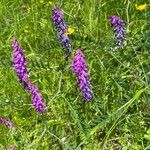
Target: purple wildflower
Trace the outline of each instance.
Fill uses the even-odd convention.
[[[66,33],[67,33],[68,29],[68,27],[65,22],[64,19],[63,13],[60,11],[59,7],[55,6],[52,10],[53,15],[52,19],[56,27],[57,33],[58,38],[63,48],[66,49],[66,55],[65,59],[68,60],[68,58],[70,55],[71,51],[71,47],[70,40]]]
[[[114,27],[114,31],[117,42],[118,47],[120,47],[120,49],[123,45],[123,43],[125,39],[126,29],[125,28],[125,24],[124,20],[123,20],[116,16],[113,16],[109,17],[109,20],[111,24],[111,27]]]
[[[42,97],[39,92],[37,87],[31,83],[28,76],[27,65],[25,57],[23,53],[23,51],[16,39],[14,39],[12,43],[13,51],[14,49],[13,54],[13,64],[14,70],[15,70],[20,82],[21,82],[21,83],[25,88],[32,96],[33,106],[37,111],[38,112],[44,112],[46,109],[42,100]]]
[[[90,101],[92,97],[92,92],[90,83],[89,78],[89,74],[87,73],[88,69],[88,67],[84,59],[85,56],[84,56],[83,52],[79,49],[78,49],[73,60],[72,65],[73,72],[75,73],[77,77],[77,81],[81,91],[82,91],[83,96],[85,100],[86,101]]]
[[[15,126],[10,120],[6,118],[0,117],[0,124],[2,124],[6,126],[6,127],[11,129],[14,128],[15,128]]]
[[[30,82],[28,82],[28,90],[31,94],[32,96],[33,106],[37,111],[38,112],[45,112],[46,110],[44,103],[42,99],[42,97],[40,93],[39,92],[38,88]]]
[[[13,55],[13,66],[16,73],[18,77],[21,84],[26,88],[26,81],[28,80],[28,76],[27,65],[25,57],[23,53],[23,51],[16,39],[14,37],[13,43],[12,41]]]

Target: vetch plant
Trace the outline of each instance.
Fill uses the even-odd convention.
[[[10,129],[15,128],[15,126],[10,120],[10,119],[2,117],[0,117],[0,124],[4,125],[5,126]]]
[[[64,16],[59,7],[58,6],[54,6],[56,7],[53,7],[52,11],[53,15],[52,19],[56,27],[57,33],[58,38],[62,46],[66,51],[66,55],[65,59],[68,60],[69,57],[71,52],[71,47],[70,40],[67,34],[68,32],[68,27],[65,22],[64,20]]]
[[[125,28],[125,24],[124,20],[123,20],[116,16],[112,16],[108,18],[110,19],[109,20],[111,24],[111,27],[114,27],[114,31],[117,42],[117,46],[120,48],[122,48],[124,40],[125,40],[126,31]]]
[[[20,82],[25,88],[27,87],[26,82],[28,79],[27,63],[25,57],[23,53],[23,51],[16,39],[14,38],[12,43],[13,53],[13,67],[17,75]]]
[[[40,94],[38,89],[35,85],[30,82],[28,84],[28,90],[32,96],[33,106],[36,110],[38,112],[45,112],[46,110],[45,106],[42,99],[42,95]]]
[[[16,39],[14,37],[13,43],[12,41],[13,55],[13,67],[17,75],[19,80],[21,83],[25,88],[32,96],[33,106],[36,110],[38,112],[44,112],[46,109],[43,101],[42,98],[41,94],[39,92],[38,88],[34,85],[33,85],[29,79],[29,77],[27,69],[27,63],[25,57],[23,53],[23,51]]]
[[[75,74],[76,74],[77,78],[77,82],[79,86],[85,101],[90,101],[92,98],[93,93],[91,89],[91,85],[89,79],[90,75],[89,77],[88,71],[88,67],[86,63],[84,58],[85,58],[84,54],[83,53],[80,49],[78,49],[72,62],[72,69]]]

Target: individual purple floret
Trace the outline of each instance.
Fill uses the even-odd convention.
[[[16,73],[21,84],[26,88],[26,81],[28,80],[28,76],[27,65],[25,57],[23,53],[23,51],[16,39],[14,38],[12,43],[13,53],[13,67]]]
[[[63,14],[58,6],[55,6],[52,10],[53,15],[52,19],[56,27],[57,33],[58,38],[62,46],[66,51],[66,55],[65,59],[68,60],[69,57],[71,52],[71,47],[70,40],[66,33],[67,33],[68,27],[65,22],[64,19],[64,18]]]
[[[109,20],[111,24],[111,27],[114,27],[114,31],[117,42],[118,47],[121,48],[123,45],[123,41],[124,43],[126,33],[125,24],[124,20],[123,20],[116,16],[113,16],[109,17]]]
[[[46,110],[42,97],[42,96],[39,92],[38,88],[30,82],[28,82],[28,90],[31,94],[32,95],[33,107],[35,108],[37,112],[45,112]]]
[[[15,128],[15,126],[10,120],[6,118],[0,117],[0,124],[1,124],[7,127],[8,128],[13,129],[11,128]]]
[[[88,67],[84,59],[85,56],[84,56],[83,52],[79,49],[78,49],[73,60],[72,65],[73,72],[75,73],[77,77],[77,81],[81,91],[85,100],[86,101],[90,101],[92,97],[92,93],[93,94],[91,89],[91,85],[89,79],[89,74],[87,73],[88,71]]]

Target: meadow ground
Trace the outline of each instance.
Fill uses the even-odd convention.
[[[150,92],[149,88],[150,80],[150,20],[150,6],[149,8],[150,1],[138,0],[61,0],[57,1],[35,0],[0,0],[0,117],[5,117],[10,119],[15,124],[16,128],[12,130],[0,124],[0,150],[12,145],[18,150],[120,150],[150,150]],[[44,114],[38,114],[32,107],[31,97],[18,81],[16,74],[12,67],[12,51],[11,42],[14,36],[17,38],[23,49],[27,60],[30,77],[34,84],[38,86],[46,104],[47,110]],[[85,54],[85,58],[89,66],[89,71],[94,97],[90,102],[86,103],[83,99],[77,84],[75,75],[72,73],[71,64],[74,54],[77,48],[81,48]],[[58,2],[65,16],[65,22],[76,31],[69,36],[73,49],[71,57],[68,62],[64,60],[65,54],[60,45],[56,35],[56,31],[51,19],[52,15],[51,8]],[[110,26],[108,19],[111,15],[115,15],[125,20],[127,33],[123,49],[117,48],[114,52],[115,40],[113,30]],[[147,8],[142,11],[136,9],[135,4],[139,5],[147,3]]]

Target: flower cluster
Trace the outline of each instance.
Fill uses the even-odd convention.
[[[136,10],[142,11],[146,9],[148,6],[147,4],[139,5],[139,6],[136,4],[135,3]]]
[[[89,78],[89,74],[87,73],[88,69],[88,67],[84,59],[85,56],[84,56],[83,52],[79,49],[78,49],[73,60],[72,65],[73,72],[75,73],[77,77],[77,81],[79,85],[80,89],[82,92],[83,96],[85,100],[86,101],[90,101],[92,97],[92,92],[90,83]]]
[[[70,40],[67,34],[66,34],[68,30],[68,28],[64,20],[64,18],[63,13],[60,11],[59,6],[58,8],[57,6],[53,8],[52,11],[53,15],[52,19],[56,27],[57,33],[58,38],[62,46],[66,51],[66,58],[64,59],[68,60],[69,57],[71,52],[71,47]]]
[[[111,22],[111,27],[114,27],[114,31],[117,42],[118,47],[121,48],[123,45],[123,43],[125,39],[125,35],[126,33],[124,20],[123,20],[116,16],[112,16],[109,18],[110,24]]]
[[[33,106],[38,112],[44,112],[46,110],[44,104],[43,99],[42,101],[42,96],[40,95],[37,87],[30,82],[28,73],[27,69],[27,65],[25,57],[23,53],[23,51],[16,39],[14,39],[12,43],[13,53],[13,67],[18,77],[20,82],[25,88],[27,90],[31,93],[32,96]]]
[[[14,38],[12,43],[13,53],[13,67],[16,73],[21,84],[26,88],[27,84],[26,86],[26,81],[28,80],[28,76],[27,65],[25,57],[23,53],[23,51],[16,39]]]
[[[0,124],[4,125],[8,128],[13,129],[11,128],[15,128],[15,126],[10,120],[6,118],[0,117]]]
[[[36,108],[37,112],[42,112],[46,111],[46,109],[43,102],[41,94],[40,94],[38,89],[35,85],[30,82],[28,84],[28,90],[31,94],[32,95],[33,107]]]

